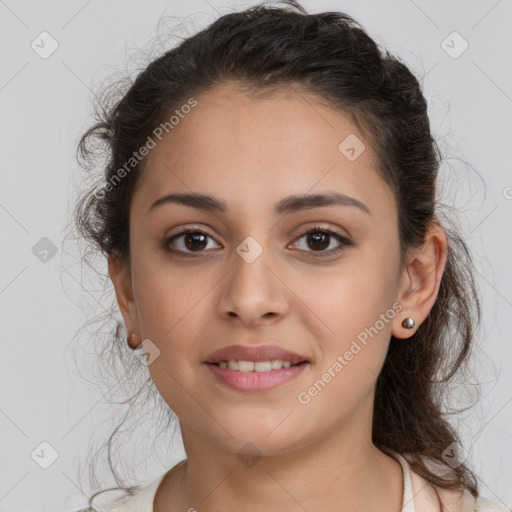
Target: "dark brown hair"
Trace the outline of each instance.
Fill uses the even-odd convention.
[[[345,112],[368,138],[378,158],[378,171],[393,191],[398,205],[399,233],[402,263],[408,249],[422,244],[429,223],[436,221],[442,224],[448,236],[448,258],[437,299],[427,318],[408,340],[391,339],[388,353],[377,382],[373,422],[373,443],[380,448],[393,450],[405,456],[414,470],[432,483],[446,489],[468,489],[474,497],[478,497],[478,485],[474,473],[463,463],[444,475],[431,471],[424,461],[428,459],[449,469],[442,453],[453,443],[462,444],[456,431],[446,419],[443,404],[449,383],[466,369],[476,324],[480,319],[480,307],[470,254],[457,229],[448,227],[438,213],[436,186],[442,156],[431,133],[426,102],[419,81],[400,59],[381,49],[354,19],[340,12],[309,14],[295,2],[288,1],[283,8],[261,4],[241,12],[229,13],[149,63],[122,94],[114,86],[104,98],[96,123],[83,135],[79,145],[79,158],[83,164],[92,162],[98,151],[107,156],[101,180],[83,194],[76,207],[76,224],[81,235],[106,256],[114,253],[129,265],[129,207],[133,191],[144,164],[144,159],[107,191],[105,186],[164,121],[182,104],[219,84],[235,81],[244,92],[255,94],[293,88],[298,92],[310,92],[335,109]],[[120,350],[126,350],[125,332],[120,322],[113,336]]]

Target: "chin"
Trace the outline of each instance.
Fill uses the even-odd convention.
[[[233,437],[226,435],[219,442],[226,448],[241,456],[248,455],[256,457],[284,455],[302,447],[305,442],[305,436],[303,432],[298,432],[296,427],[290,422],[288,428],[282,424],[276,428],[282,418],[270,426],[258,427],[253,424],[249,424],[243,423],[226,427]]]

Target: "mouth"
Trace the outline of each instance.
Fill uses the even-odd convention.
[[[232,345],[216,350],[203,362],[215,379],[215,382],[233,390],[247,392],[258,392],[269,391],[293,380],[310,367],[312,363],[305,357],[275,345]]]
[[[261,361],[237,360],[232,359],[216,362],[206,362],[206,364],[212,365],[218,367],[240,372],[253,372],[258,373],[278,371],[284,368],[289,368],[309,364],[306,360],[294,363],[288,360],[284,360],[276,359]]]
[[[276,345],[231,345],[222,348],[215,351],[207,357],[205,363],[212,364],[237,371],[251,371],[262,372],[287,368],[305,362],[309,362],[308,358],[304,356],[290,351]]]
[[[216,383],[235,391],[240,392],[248,392],[252,393],[270,391],[294,380],[302,373],[308,371],[311,364],[307,361],[303,361],[293,364],[289,361],[276,360],[262,361],[229,360],[216,363],[206,363],[206,366],[214,378]],[[286,367],[284,363],[290,363]]]

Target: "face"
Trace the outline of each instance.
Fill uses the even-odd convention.
[[[285,453],[335,433],[370,432],[375,383],[383,364],[398,311],[396,303],[400,280],[397,208],[390,187],[377,175],[375,157],[369,142],[344,113],[325,107],[311,94],[291,92],[256,98],[240,93],[235,84],[225,84],[197,97],[198,104],[149,154],[130,206],[131,287],[133,299],[122,312],[140,340],[150,340],[161,352],[148,367],[157,389],[180,420],[185,439],[186,432],[236,453],[249,441],[263,454]],[[214,351],[237,344],[247,347],[274,345],[303,357],[299,370],[269,370],[293,377],[270,388],[237,389],[224,380],[207,363]],[[171,201],[154,202],[172,193],[210,195],[225,206],[225,211],[204,209]],[[329,205],[303,201],[307,196],[337,194],[346,201]],[[240,371],[242,384],[275,382],[276,377],[251,377]],[[348,136],[365,144],[351,152],[343,142]],[[300,201],[282,201],[292,196]]]

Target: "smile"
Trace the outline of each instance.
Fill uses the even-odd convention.
[[[294,379],[308,367],[310,363],[306,361],[294,364],[289,361],[278,360],[258,361],[234,360],[230,360],[217,363],[206,363],[207,366],[219,382],[233,389],[240,391],[245,391],[254,392],[272,390]]]
[[[256,371],[257,372],[264,372],[274,370],[278,370],[284,367],[287,368],[294,365],[289,361],[277,359],[273,359],[275,360],[259,361],[235,360],[221,361],[217,364],[222,368],[228,368],[232,370],[244,372]]]

